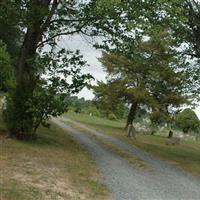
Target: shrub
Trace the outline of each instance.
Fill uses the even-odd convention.
[[[117,118],[115,114],[111,113],[108,115],[108,119],[111,120],[117,120]]]
[[[182,129],[184,133],[188,133],[189,131],[193,131],[197,132],[200,127],[200,122],[197,116],[194,111],[188,108],[184,110],[178,114],[177,115],[175,119],[175,122],[177,126],[178,127]]]

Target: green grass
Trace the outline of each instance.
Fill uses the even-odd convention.
[[[125,123],[121,121],[113,121],[96,117],[81,114],[77,114],[69,112],[66,116],[74,120],[85,124],[88,126],[100,131],[104,132],[120,139],[126,142],[136,146],[160,158],[165,160],[174,165],[176,165],[190,172],[195,175],[200,175],[200,142],[192,141],[193,140],[185,141],[187,140],[182,140],[180,145],[171,146],[165,145],[166,140],[166,136],[163,136],[163,132],[154,136],[148,135],[137,135],[137,139],[136,141],[130,138],[124,136],[125,132],[124,127]]]
[[[123,121],[117,121],[109,120],[107,119],[94,116],[90,116],[86,114],[78,114],[74,112],[69,111],[69,112],[64,115],[65,117],[65,115],[69,117],[74,120],[81,122],[84,122],[85,124],[89,124],[97,126],[99,125],[101,127],[105,126],[106,127],[111,127],[111,128],[113,127],[121,129],[121,128],[125,126],[125,122]]]
[[[0,143],[1,147],[0,152],[0,199],[3,200],[55,200],[57,199],[62,200],[70,199],[74,200],[79,199],[95,199],[99,200],[104,199],[110,199],[109,193],[106,187],[102,183],[101,177],[99,175],[94,162],[88,153],[78,144],[64,131],[55,125],[53,124],[50,130],[41,127],[38,131],[38,139],[34,141],[25,142],[12,139],[5,139],[5,136],[0,131]]]

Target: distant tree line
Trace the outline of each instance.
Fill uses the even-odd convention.
[[[125,120],[127,117],[129,110],[128,106],[129,105],[121,104],[121,109],[117,109],[107,106],[111,104],[108,104],[106,101],[105,104],[100,101],[96,101],[96,97],[92,100],[85,100],[85,98],[79,98],[76,96],[71,96],[66,99],[66,103],[68,104],[68,111],[70,112],[74,112],[78,114],[87,114],[87,115],[105,118],[111,120]],[[192,132],[200,134],[200,121],[196,114],[192,109],[188,108],[186,108],[179,112],[172,117],[174,117],[173,121],[171,125],[173,129],[178,129],[182,131],[184,133],[190,133]],[[163,120],[162,119],[161,121],[162,117],[157,115],[158,119],[155,119],[155,115],[154,117],[151,112],[146,110],[145,107],[140,107],[137,111],[135,117],[134,122],[138,122],[142,124],[144,120],[150,120],[151,122],[152,131],[154,131],[160,127],[165,126],[167,121]]]
[[[114,120],[125,119],[128,112],[128,107],[125,105],[121,104],[121,108],[120,106],[116,109],[113,110],[106,107],[108,105],[106,104],[102,104],[102,102],[98,102],[94,100],[86,100],[83,98],[79,98],[76,96],[72,96],[67,99],[68,106],[68,110],[76,113],[80,113],[87,114],[91,116],[94,116],[106,118],[112,120]]]

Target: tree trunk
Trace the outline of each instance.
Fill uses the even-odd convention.
[[[127,119],[126,127],[125,128],[127,131],[127,136],[129,137],[133,136],[135,138],[136,133],[135,129],[133,125],[133,121],[135,118],[137,110],[138,105],[137,102],[134,101],[131,106]]]
[[[151,135],[154,135],[155,134],[155,130],[152,130],[151,133]]]
[[[31,1],[31,7],[30,5],[29,15],[32,17],[33,21],[31,21],[27,29],[24,39],[23,44],[19,53],[18,60],[15,68],[16,82],[16,87],[14,92],[12,95],[12,99],[11,108],[8,113],[10,121],[10,130],[11,134],[20,139],[32,139],[35,133],[34,128],[34,118],[31,103],[32,98],[33,100],[33,94],[36,84],[36,74],[37,70],[34,63],[37,55],[37,46],[42,40],[42,36],[45,30],[43,26],[46,15],[38,17],[36,14],[38,13],[38,9],[45,8],[43,9],[48,9],[50,2],[49,0],[39,2],[35,1]]]
[[[168,137],[169,139],[173,137],[173,131],[171,130],[170,129]]]
[[[138,105],[137,102],[133,102],[130,109],[127,119],[126,127],[125,128],[129,127],[127,126],[131,124],[132,124],[134,119],[135,119],[136,114]]]
[[[136,139],[136,131],[133,125],[131,124],[129,124],[127,130],[127,137],[134,137],[132,138]]]
[[[19,58],[17,63],[15,73],[16,71],[16,87],[15,91],[13,95],[13,109],[12,118],[15,122],[12,125],[11,129],[11,133],[15,135],[18,138],[23,139],[32,138],[34,134],[33,131],[34,122],[33,115],[30,102],[32,100],[33,94],[36,84],[35,71],[33,62],[34,62],[36,54],[36,47],[41,37],[41,33],[37,30],[28,30],[26,34],[24,42],[20,52]]]

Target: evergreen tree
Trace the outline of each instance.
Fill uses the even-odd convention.
[[[127,109],[128,109],[124,102],[122,101],[120,93],[122,92],[121,89],[122,87],[120,86],[121,82],[122,81],[114,80],[113,81],[109,81],[106,83],[100,82],[99,81],[97,86],[93,86],[92,88],[95,96],[95,99],[94,100],[97,107],[103,114],[103,116],[106,116],[107,118],[111,118],[111,116],[115,116],[119,119],[124,118],[127,113]]]
[[[187,102],[188,97],[186,94],[185,85],[189,85],[190,82],[186,80],[186,74],[188,77],[188,71],[185,75],[185,68],[187,68],[183,60],[180,59],[173,48],[173,40],[170,36],[168,31],[156,32],[156,35],[152,34],[147,40],[140,38],[136,41],[130,42],[122,49],[127,49],[122,51],[117,50],[110,53],[104,53],[100,60],[103,66],[106,70],[108,72],[109,84],[118,81],[117,89],[113,90],[110,90],[110,96],[114,96],[126,103],[130,104],[130,109],[128,114],[126,127],[132,124],[140,105],[146,105],[152,109],[153,113],[158,113],[162,114],[165,121],[169,120],[170,110],[171,107],[178,107]]]

